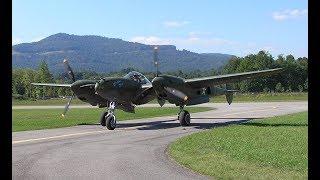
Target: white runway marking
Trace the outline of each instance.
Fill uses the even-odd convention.
[[[17,141],[13,141],[12,144],[24,143],[25,142],[30,142],[42,140],[57,139],[67,137],[81,135],[93,134],[98,133],[102,133],[102,132],[106,133],[108,131],[104,130],[100,130],[102,131],[93,131],[78,133],[70,134],[55,136],[49,137],[39,138],[33,139],[21,140]]]

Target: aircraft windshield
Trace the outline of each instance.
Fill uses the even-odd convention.
[[[130,72],[126,75],[123,77],[126,78],[131,79],[143,85],[150,84],[152,83],[145,77],[145,76],[138,72],[134,71],[131,71],[133,72]]]

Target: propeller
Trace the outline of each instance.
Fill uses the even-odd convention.
[[[62,114],[62,117],[65,117],[66,112],[70,109],[69,108],[71,102],[74,97],[74,95],[72,95],[69,99],[68,103],[66,104],[64,110]]]
[[[154,54],[153,58],[154,62],[154,66],[156,67],[156,76],[157,78],[159,74],[159,70],[158,55],[158,47],[156,46],[154,47],[153,56]],[[163,99],[159,97],[157,97],[157,100],[160,106],[162,107],[165,103],[165,99]]]
[[[162,107],[165,103],[165,99],[163,99],[160,97],[159,96],[159,90],[162,89],[168,93],[182,100],[183,101],[187,101],[189,97],[182,92],[174,88],[165,86],[163,82],[165,80],[161,80],[161,77],[159,77],[160,72],[159,71],[158,54],[158,50],[159,50],[157,46],[155,46],[154,49],[154,64],[156,68],[156,76],[153,80],[152,82],[154,89],[155,87],[156,92],[158,95],[157,100],[160,106]]]
[[[159,73],[158,64],[159,66],[158,61],[158,48],[156,45],[154,48],[154,65],[156,68],[156,77],[158,77]]]
[[[64,66],[65,68],[69,76],[69,78],[73,81],[71,82],[75,82],[75,77],[73,72],[67,60],[65,59],[63,60]],[[69,109],[69,107],[73,98],[75,97],[74,93],[73,92],[71,97],[70,95],[70,97],[67,104],[65,106],[64,110],[62,114],[62,117],[65,117],[65,115]]]
[[[165,99],[162,99],[158,97],[157,100],[157,101],[161,107],[165,104]]]
[[[75,77],[73,72],[67,60],[65,59],[64,58],[63,62],[66,70],[69,76],[73,83],[74,81],[75,83]]]

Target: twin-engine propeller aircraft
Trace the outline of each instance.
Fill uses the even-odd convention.
[[[227,83],[231,83],[247,79],[255,78],[274,74],[280,72],[281,68],[232,74],[214,76],[201,78],[189,79],[184,79],[179,77],[168,75],[160,75],[158,69],[158,48],[154,47],[154,63],[157,70],[156,77],[150,82],[145,76],[138,72],[133,71],[122,77],[107,77],[100,80],[75,80],[74,74],[67,60],[62,61],[73,83],[67,84],[32,83],[33,85],[57,87],[70,87],[73,93],[65,107],[62,116],[65,116],[66,112],[68,111],[71,100],[76,96],[82,101],[89,103],[93,106],[97,106],[100,108],[107,107],[106,111],[102,113],[100,120],[100,124],[110,130],[114,130],[116,127],[116,118],[114,113],[115,109],[120,109],[124,111],[134,113],[135,111],[135,106],[147,103],[156,98],[161,107],[164,105],[166,100],[170,103],[180,107],[180,111],[178,114],[178,120],[182,126],[190,126],[190,115],[188,111],[184,110],[185,106],[205,103],[209,102],[209,96],[225,95],[229,105],[232,103],[233,93],[237,91],[228,89]],[[225,85],[226,88],[217,87],[217,85]]]

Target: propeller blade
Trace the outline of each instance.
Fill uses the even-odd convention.
[[[74,95],[72,95],[69,100],[64,109],[63,114],[62,112],[62,117],[65,117],[66,112],[70,109],[69,108],[71,102],[74,97]]]
[[[159,74],[158,65],[159,65],[158,62],[158,48],[156,45],[154,48],[154,64],[156,68],[156,76],[157,78]]]
[[[233,99],[233,93],[226,93],[226,98],[229,105],[232,103]]]
[[[182,92],[176,89],[169,87],[164,87],[165,90],[175,96],[185,101],[187,101],[188,97],[187,95],[186,95]]]
[[[161,107],[165,104],[165,100],[163,99],[157,98],[157,100],[158,102]]]
[[[69,76],[72,81],[75,82],[75,77],[73,72],[67,60],[65,59],[64,58],[63,62]]]

